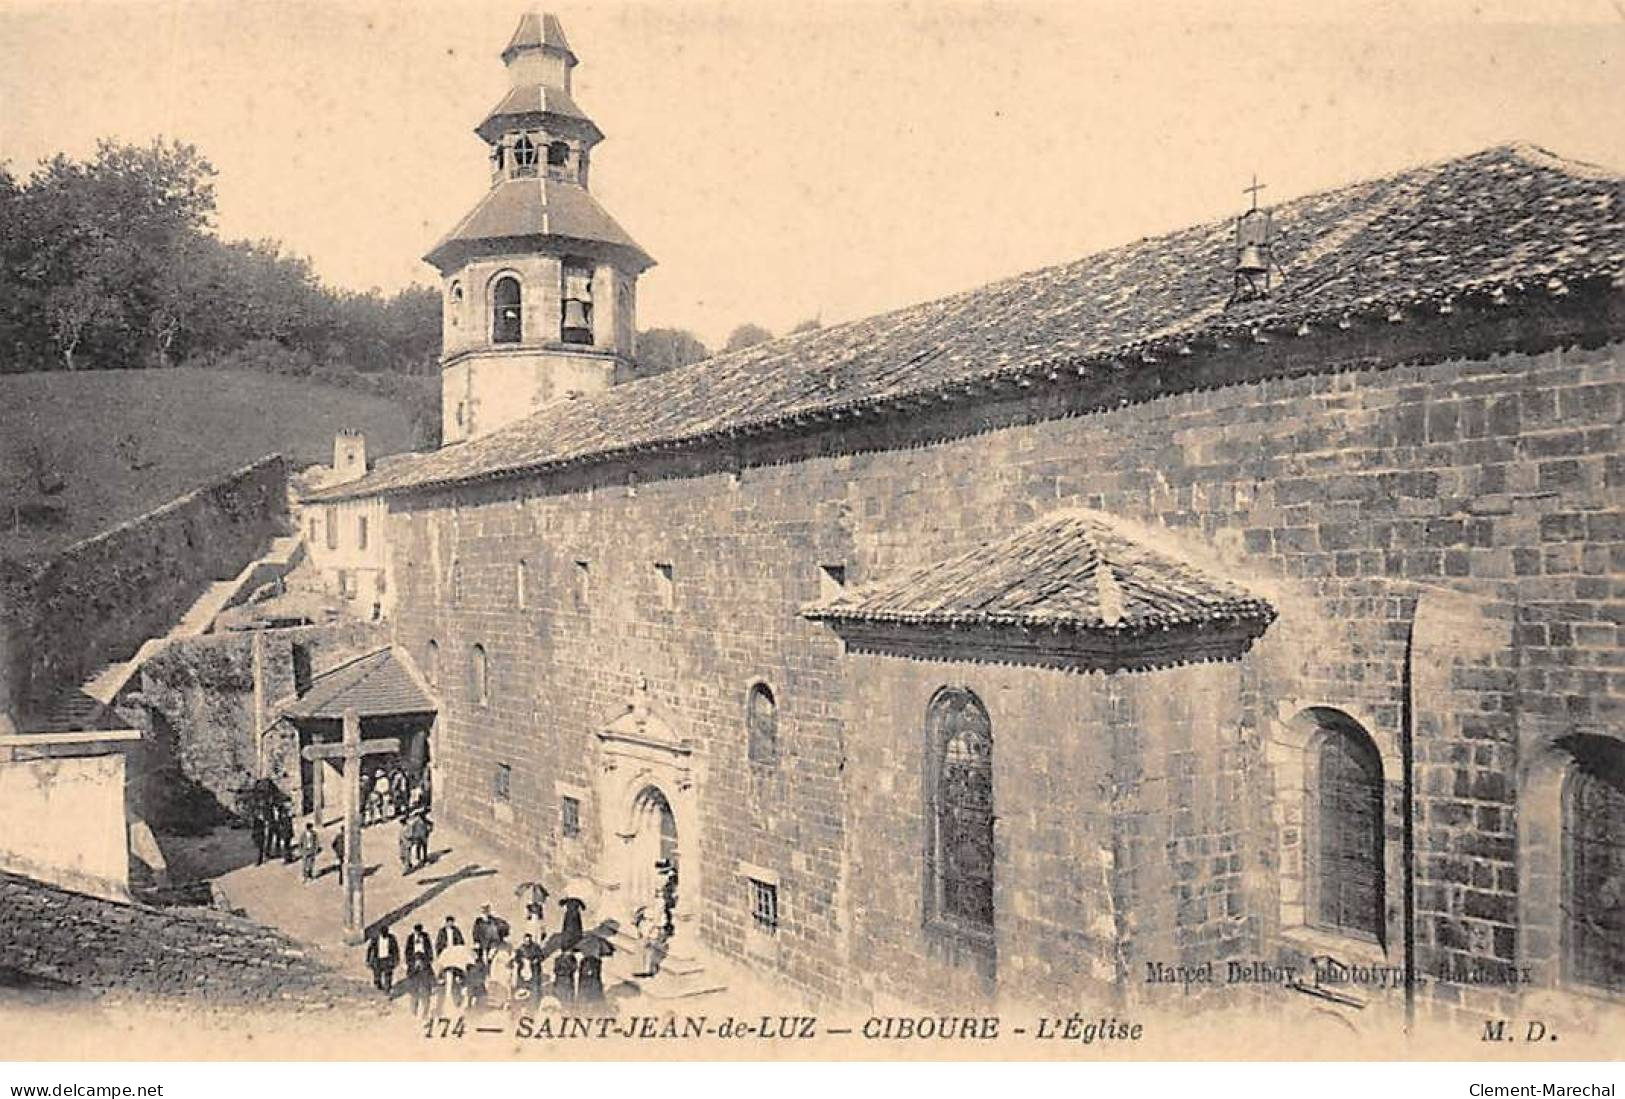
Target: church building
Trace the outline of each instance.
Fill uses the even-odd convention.
[[[514,87],[478,129],[492,153],[493,189],[429,256],[445,277],[445,447],[316,493],[317,502],[375,501],[382,510],[395,644],[423,669],[439,711],[430,752],[440,813],[549,875],[592,879],[608,914],[628,915],[658,888],[657,861],[678,868],[676,938],[832,1004],[1176,1007],[1248,1000],[1259,988],[1227,979],[1230,962],[1298,966],[1305,1003],[1506,1013],[1532,989],[1575,1004],[1615,1003],[1625,990],[1625,448],[1625,207],[1620,176],[1525,145],[1502,146],[1177,231],[898,311],[780,339],[652,377],[632,378],[635,279],[652,262],[588,194],[588,158],[601,134],[570,96],[575,56],[553,16],[526,16],[504,55]],[[1172,991],[1155,978],[1164,964],[1214,976]],[[1335,988],[1337,972],[1393,974]]]

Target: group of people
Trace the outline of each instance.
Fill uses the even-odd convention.
[[[368,941],[365,958],[377,989],[393,997],[396,971],[404,963],[404,990],[410,995],[413,1014],[445,1015],[455,1011],[579,1009],[593,1011],[605,1009],[602,960],[616,951],[606,936],[584,930],[585,901],[569,895],[557,902],[563,912],[559,931],[550,934],[546,925],[548,891],[536,882],[520,887],[527,897],[517,945],[513,943],[510,923],[485,903],[466,934],[450,914],[432,936],[421,923],[414,924],[403,949],[388,925],[381,925]]]
[[[427,812],[430,804],[431,793],[429,773],[426,769],[415,783],[402,766],[396,765],[388,768],[378,768],[364,773],[361,785],[363,798],[362,811],[362,826],[384,822],[391,819],[403,819],[416,812]]]
[[[250,828],[256,848],[256,865],[263,864],[266,860],[281,857],[285,863],[291,863],[295,855],[294,846],[295,830],[291,808],[286,801],[258,803],[250,811]]]

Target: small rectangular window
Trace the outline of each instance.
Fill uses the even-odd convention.
[[[583,559],[575,560],[574,590],[574,600],[577,610],[584,610],[588,607],[590,599],[590,565],[588,561]]]
[[[751,878],[749,882],[751,896],[752,924],[755,931],[768,935],[776,935],[779,924],[778,885]]]
[[[836,598],[844,592],[846,583],[846,567],[842,564],[822,564],[820,568],[820,601],[828,601]]]
[[[510,764],[497,764],[493,776],[493,797],[499,802],[505,803],[511,801],[511,785],[512,769]]]
[[[675,593],[674,570],[670,563],[656,563],[654,567],[657,589],[658,607],[663,610],[670,611],[675,610],[676,602]]]
[[[580,802],[578,798],[571,796],[562,796],[561,801],[561,832],[567,839],[580,836]]]

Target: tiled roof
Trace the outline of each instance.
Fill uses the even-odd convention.
[[[313,678],[308,692],[283,708],[282,715],[291,718],[341,718],[347,709],[354,709],[359,717],[428,713],[436,712],[437,707],[425,692],[414,674],[391,647],[358,658]]]
[[[506,120],[524,116],[549,115],[572,119],[585,125],[596,139],[602,140],[603,133],[570,95],[562,89],[540,84],[531,84],[511,89],[475,130],[486,141],[494,141],[506,127]]]
[[[1274,208],[1275,256],[1286,274],[1270,297],[1226,307],[1233,289],[1234,227],[1231,218],[1140,241],[955,296],[713,357],[685,368],[547,406],[509,428],[417,458],[333,492],[332,496],[388,492],[519,473],[660,447],[701,444],[743,431],[767,430],[835,412],[877,412],[910,395],[964,393],[967,383],[1039,377],[1055,366],[1109,362],[1133,371],[1143,351],[1170,354],[1196,336],[1325,318],[1328,322],[1400,306],[1440,308],[1454,297],[1520,287],[1561,294],[1569,279],[1618,279],[1625,268],[1625,204],[1620,177],[1525,146],[1504,146],[1289,202]]]
[[[906,625],[979,626],[1130,632],[1194,625],[1239,622],[1267,624],[1276,615],[1269,603],[1230,582],[1210,575],[1175,555],[1143,544],[1099,513],[1069,509],[1046,517],[1008,536],[985,543],[957,557],[876,582],[803,610],[803,616],[816,620]]]
[[[539,176],[506,180],[488,192],[475,208],[424,257],[443,272],[483,246],[495,245],[506,251],[514,251],[516,241],[543,237],[560,238],[610,246],[625,253],[641,271],[654,262],[583,186]]]

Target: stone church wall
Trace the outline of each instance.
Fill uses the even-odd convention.
[[[1400,861],[1409,788],[1417,856],[1413,928],[1418,959],[1492,962],[1521,957],[1516,837],[1521,741],[1583,730],[1619,738],[1622,537],[1621,352],[1614,346],[1269,380],[1146,400],[1121,407],[888,449],[878,432],[826,436],[805,445],[740,443],[738,471],[678,463],[479,486],[391,505],[402,640],[421,661],[431,638],[439,645],[443,803],[465,825],[561,874],[589,868],[606,836],[595,803],[596,731],[624,710],[639,682],[701,756],[700,835],[680,838],[703,872],[701,930],[716,947],[743,958],[750,915],[742,864],[779,873],[782,927],[769,961],[790,982],[826,999],[907,992],[934,970],[916,942],[922,896],[907,866],[921,856],[918,745],[924,704],[939,684],[977,683],[994,716],[1000,843],[1000,994],[1045,1000],[1135,959],[1196,960],[1313,941],[1302,920],[1302,772],[1290,728],[1308,707],[1332,707],[1362,726],[1381,753],[1388,795],[1386,960],[1399,959],[1408,932]],[[1281,616],[1238,667],[1193,668],[1115,684],[1067,673],[845,654],[833,633],[798,616],[820,593],[820,565],[844,565],[850,585],[943,559],[1054,509],[1080,504],[1158,527],[1187,555],[1271,598]],[[1414,654],[1418,596],[1431,591],[1460,591],[1505,635],[1456,652],[1448,630],[1426,634],[1442,652]],[[745,695],[758,678],[777,696],[781,754],[773,768],[746,759]],[[1107,904],[1101,784],[1117,789],[1111,904]],[[473,644],[492,656],[490,705],[471,702],[468,667]],[[560,836],[559,799],[563,790],[587,791],[581,837]],[[512,767],[511,823],[491,808],[496,765]],[[1411,682],[1424,656],[1449,690],[1422,696]],[[527,606],[516,607],[516,561],[527,561]],[[1102,692],[1127,707],[1102,726]],[[1429,990],[1444,1000],[1478,995],[1445,984]]]

